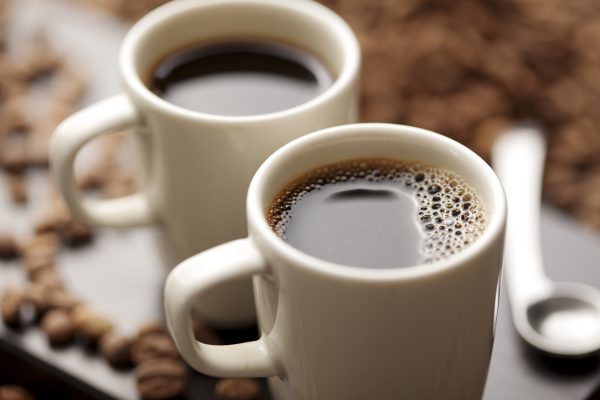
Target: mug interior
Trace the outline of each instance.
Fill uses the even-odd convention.
[[[437,133],[413,127],[389,124],[353,124],[325,129],[300,138],[279,149],[259,168],[250,186],[247,202],[249,228],[255,229],[261,238],[266,238],[268,242],[286,253],[303,253],[284,242],[270,228],[265,217],[266,211],[274,197],[288,184],[310,170],[329,164],[361,158],[384,158],[417,162],[449,170],[461,176],[480,196],[486,208],[486,226],[483,233],[474,243],[452,256],[432,264],[422,265],[416,270],[421,271],[430,266],[441,265],[477,251],[503,233],[506,211],[505,198],[500,182],[488,164],[472,151],[459,143]],[[371,273],[387,273],[392,270],[368,270]],[[343,267],[346,269],[359,272],[367,270]],[[403,267],[396,270],[416,269],[412,267]]]
[[[156,64],[168,54],[195,44],[232,39],[254,38],[262,40],[269,40],[297,47],[308,52],[323,64],[333,76],[333,85],[308,103],[313,102],[344,85],[344,81],[350,80],[359,68],[360,53],[358,44],[352,31],[342,19],[324,6],[312,1],[301,0],[187,0],[167,3],[147,15],[130,30],[121,49],[121,68],[125,83],[138,93],[147,96],[152,96],[171,107],[177,107],[157,97],[147,88],[145,83]]]

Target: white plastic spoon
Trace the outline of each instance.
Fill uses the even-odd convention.
[[[565,357],[581,357],[600,351],[600,291],[593,287],[581,283],[553,282],[544,273],[542,254],[540,224],[541,191],[545,154],[545,141],[540,131],[533,127],[517,127],[502,135],[494,145],[492,152],[493,165],[505,188],[508,205],[508,221],[504,269],[513,319],[517,330],[526,342],[545,353]]]

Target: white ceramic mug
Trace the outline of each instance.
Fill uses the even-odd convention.
[[[170,331],[181,353],[188,363],[203,373],[223,377],[270,377],[270,386],[278,400],[453,399],[481,399],[492,349],[506,215],[505,197],[501,185],[491,168],[471,150],[444,136],[414,127],[385,124],[354,124],[326,129],[294,140],[269,157],[254,176],[247,197],[248,237],[215,247],[182,262],[170,274],[165,285],[165,308]],[[481,197],[486,208],[487,224],[481,236],[472,244],[449,258],[430,264],[394,269],[364,269],[327,262],[299,251],[279,238],[271,229],[265,217],[266,208],[281,189],[304,173],[322,165],[371,156],[421,162],[453,171],[462,177]],[[223,282],[249,276],[253,279],[261,337],[257,341],[225,346],[212,346],[195,341],[189,316],[198,296]]]
[[[94,226],[125,227],[159,222],[165,224],[181,259],[220,243],[244,236],[246,232],[244,202],[248,185],[256,169],[275,150],[296,137],[322,128],[356,121],[358,110],[358,78],[360,63],[360,50],[355,34],[341,18],[317,2],[302,0],[186,0],[167,3],[147,15],[130,30],[122,46],[120,57],[120,71],[125,92],[96,104],[68,118],[57,129],[51,142],[51,161],[54,177],[70,209],[80,219]],[[191,111],[169,103],[151,92],[143,82],[144,75],[165,55],[191,44],[231,37],[258,37],[297,46],[309,52],[330,69],[334,77],[333,84],[322,93],[304,104],[278,112],[251,116],[220,116]],[[76,155],[83,145],[98,136],[125,127],[134,127],[141,155],[140,165],[146,170],[143,188],[136,195],[111,200],[92,201],[81,197],[75,186],[73,164]],[[228,285],[228,289],[219,291],[219,295],[207,296],[199,306],[200,313],[207,319],[221,325],[236,325],[252,321],[254,313],[251,283],[247,281]]]

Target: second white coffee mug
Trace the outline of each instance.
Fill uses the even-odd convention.
[[[384,124],[356,124],[326,129],[295,140],[274,153],[259,169],[252,181],[247,198],[248,237],[215,247],[184,261],[171,272],[165,285],[165,309],[170,330],[181,353],[189,364],[203,373],[223,377],[267,377],[277,400],[354,400],[377,399],[478,400],[482,396],[492,351],[505,227],[506,207],[503,189],[491,168],[471,150],[442,135],[412,127]],[[280,238],[269,226],[265,212],[274,198],[285,186],[315,168],[346,161],[373,157],[422,163],[453,171],[478,193],[485,207],[486,225],[480,236],[469,246],[449,257],[427,264],[387,269],[358,268],[326,261],[301,251]],[[213,346],[199,342],[194,337],[189,312],[196,304],[198,296],[223,282],[253,276],[261,337],[257,341],[225,346]],[[330,246],[337,246],[334,237]]]
[[[164,224],[182,258],[217,244],[244,236],[246,231],[244,201],[248,185],[258,166],[274,151],[292,139],[320,128],[356,121],[358,112],[358,92],[357,85],[360,63],[359,45],[353,32],[339,16],[317,2],[302,0],[189,0],[168,2],[140,20],[127,35],[120,52],[120,70],[125,92],[94,105],[68,118],[57,129],[51,142],[51,161],[54,177],[70,209],[79,219],[96,226],[124,227],[154,223]],[[202,113],[179,107],[155,95],[144,83],[144,74],[165,55],[195,43],[231,38],[258,37],[295,46],[309,52],[331,70],[334,78],[332,85],[316,97],[301,105],[274,113],[249,116],[225,116]],[[98,136],[124,127],[134,127],[141,155],[140,165],[145,172],[145,183],[138,193],[124,198],[96,201],[82,199],[75,186],[73,164],[76,155],[83,145]],[[250,284],[248,280],[230,284],[217,295],[207,296],[198,306],[203,317],[219,325],[236,325],[253,321],[254,309]]]

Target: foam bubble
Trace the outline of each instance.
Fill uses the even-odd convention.
[[[309,192],[320,189],[325,185],[348,181],[389,182],[396,183],[412,190],[414,198],[418,205],[416,219],[423,235],[423,262],[430,263],[449,257],[473,243],[482,233],[486,225],[485,208],[479,196],[461,177],[450,171],[418,163],[383,159],[361,159],[326,166],[316,169],[302,176],[283,189],[274,199],[267,210],[268,223],[277,235],[285,239],[286,226],[291,218],[290,211],[298,201]]]

